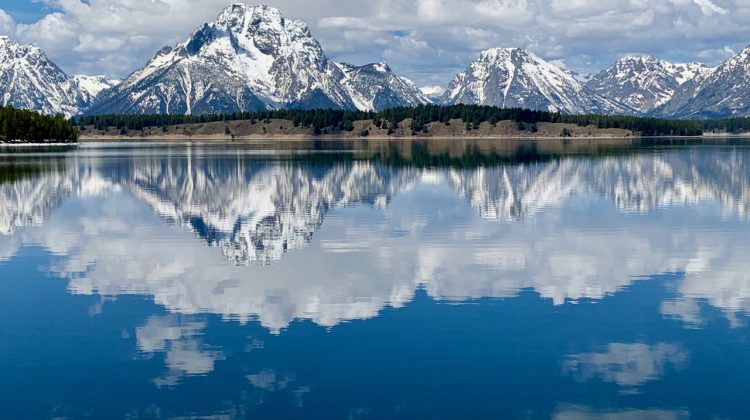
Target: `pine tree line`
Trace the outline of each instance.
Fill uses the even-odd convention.
[[[629,130],[644,136],[699,136],[705,131],[717,131],[734,133],[748,131],[750,127],[750,118],[705,121],[689,120],[673,120],[645,117],[614,115],[569,115],[551,112],[514,108],[510,109],[486,106],[460,104],[451,106],[423,105],[415,107],[398,107],[376,112],[324,109],[312,110],[284,109],[255,112],[237,112],[229,114],[202,115],[107,115],[78,117],[71,122],[79,126],[93,126],[100,130],[110,128],[140,130],[149,127],[164,127],[182,124],[207,123],[221,121],[246,120],[253,122],[269,122],[273,119],[290,120],[298,127],[312,128],[315,134],[354,130],[354,120],[373,120],[377,127],[388,130],[391,135],[404,120],[411,119],[409,128],[412,133],[429,131],[429,124],[435,122],[448,123],[452,120],[461,120],[468,130],[477,129],[483,123],[495,124],[501,121],[515,121],[521,129],[535,130],[536,123],[568,123],[584,127],[590,125],[602,129],[612,128]]]
[[[61,115],[53,116],[44,115],[33,111],[0,106],[0,141],[10,142],[11,141],[19,141],[36,143],[49,142],[75,142],[77,139],[77,131],[71,122],[67,120]]]
[[[703,122],[703,128],[706,133],[717,133],[738,134],[750,132],[750,117],[736,117],[734,118],[715,120],[708,120]]]

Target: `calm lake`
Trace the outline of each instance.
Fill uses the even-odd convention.
[[[83,144],[75,148],[0,148],[0,408],[7,418],[88,417],[92,418],[217,417],[356,419],[407,418],[747,418],[750,365],[750,140],[495,141],[369,142],[283,142],[260,144]]]

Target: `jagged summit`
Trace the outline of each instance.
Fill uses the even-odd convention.
[[[35,110],[49,114],[62,114],[69,116],[76,114],[81,107],[85,107],[87,103],[87,97],[80,92],[72,79],[54,63],[47,56],[40,48],[30,44],[22,45],[5,36],[1,36],[0,41],[0,105]]]
[[[62,114],[68,117],[78,114],[87,108],[101,91],[117,84],[119,80],[103,76],[68,75],[53,62],[49,58],[41,48],[30,44],[24,45],[15,42],[7,36],[0,36],[0,105],[33,110],[48,114]]]
[[[152,112],[176,114],[210,113],[285,107],[306,108],[376,109],[381,104],[407,105],[421,95],[405,83],[395,83],[396,78],[386,63],[377,63],[360,68],[335,63],[326,57],[319,42],[313,37],[307,25],[300,20],[286,19],[278,9],[266,5],[254,6],[237,3],[226,7],[214,21],[201,25],[184,41],[173,47],[163,49],[141,69],[133,73],[124,83],[101,97],[89,113],[129,113]],[[383,74],[381,84],[361,86],[351,73],[360,74],[372,70]],[[382,100],[383,91],[390,98]]]
[[[443,97],[444,102],[450,104],[459,103],[489,105],[509,108],[516,107],[577,114],[588,113],[633,113],[633,110],[591,92],[570,73],[521,48],[491,48],[481,52],[478,58],[468,66],[464,72],[458,74],[448,88]]]
[[[745,116],[750,116],[750,86],[748,82],[750,78],[750,45],[711,71],[708,74],[689,83],[665,105],[655,111],[659,116],[686,118],[721,118]]]
[[[655,58],[649,55],[627,55],[615,62],[612,66],[596,75],[587,83],[587,87],[599,94],[612,100],[623,103],[643,113],[648,113],[670,101],[681,89],[685,83],[706,77],[712,69],[700,63],[673,63]]]

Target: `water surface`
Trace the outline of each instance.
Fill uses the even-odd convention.
[[[210,416],[276,418],[462,418],[471,417],[576,418],[606,417],[661,418],[747,418],[746,396],[750,383],[750,258],[750,141],[630,140],[603,142],[345,142],[237,144],[85,144],[76,148],[0,149],[0,407],[10,418],[45,417],[137,418]]]

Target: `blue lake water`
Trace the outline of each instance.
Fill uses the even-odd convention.
[[[630,141],[619,142],[398,143],[166,144],[85,144],[76,148],[0,149],[0,407],[7,418],[153,418],[157,417],[346,418],[747,418],[750,381],[750,149],[743,141]]]

